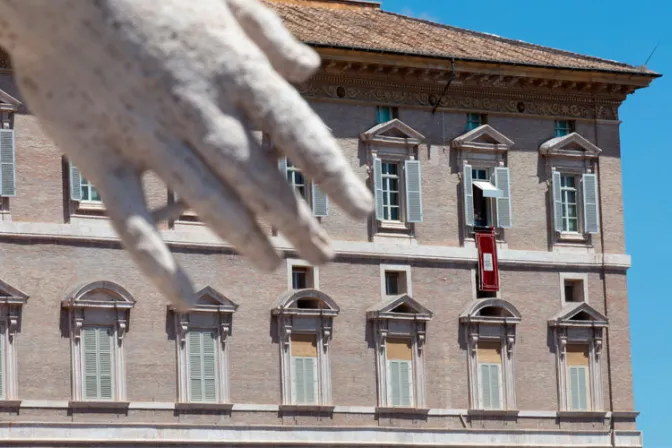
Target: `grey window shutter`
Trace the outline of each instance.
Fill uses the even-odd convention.
[[[496,199],[497,203],[497,225],[501,228],[512,228],[512,210],[510,190],[510,172],[509,168],[503,167],[497,167],[495,170],[495,186],[503,192],[503,196]]]
[[[472,172],[472,166],[467,164],[463,168],[463,186],[464,200],[465,224],[472,227],[474,226],[474,210],[473,195]]]
[[[278,167],[281,172],[286,179],[287,171],[287,158],[285,157],[281,157],[278,161]]]
[[[482,407],[485,409],[491,409],[491,387],[490,372],[489,365],[485,364],[480,364],[481,376],[481,381]]]
[[[389,397],[390,402],[388,404],[392,406],[400,406],[401,402],[400,384],[401,382],[400,374],[399,361],[388,361],[388,383]]]
[[[99,364],[99,369],[100,393],[99,398],[111,400],[113,397],[112,372],[112,336],[107,328],[97,328]]]
[[[490,389],[491,393],[490,408],[493,409],[501,409],[500,398],[500,375],[499,366],[494,364],[490,366],[490,383],[491,381]]]
[[[384,203],[383,192],[382,169],[382,163],[380,159],[374,157],[373,162],[373,169],[375,204],[375,211],[377,220],[384,220]]]
[[[328,215],[328,198],[326,194],[314,183],[312,185],[312,203],[313,215],[317,217],[324,217]]]
[[[304,369],[304,358],[292,358],[293,378],[293,404],[300,404],[305,402],[305,392]]]
[[[562,217],[563,216],[562,209],[561,177],[560,173],[556,171],[553,171],[552,176],[553,213],[554,219],[554,228],[556,232],[562,232],[563,228]]]
[[[579,367],[569,367],[570,385],[570,410],[581,410],[580,406],[580,402],[579,381]]]
[[[216,385],[216,343],[215,334],[212,332],[202,332],[203,362],[203,384],[204,386],[203,401],[210,402],[217,402]]]
[[[588,410],[588,405],[587,380],[587,367],[583,366],[578,368],[578,388],[579,402],[579,406],[581,410]]]
[[[16,180],[15,145],[14,130],[8,129],[0,129],[0,196],[11,197],[16,196]]]
[[[71,162],[69,164],[70,194],[71,201],[82,201],[81,180],[82,178],[81,173],[77,167]]]
[[[81,330],[81,340],[83,344],[84,382],[84,399],[98,399],[98,366],[97,353],[96,330],[95,328],[85,328]]]
[[[409,407],[412,405],[412,374],[411,365],[409,361],[403,361],[399,363],[400,402],[400,406]]]
[[[202,344],[201,336],[200,332],[194,331],[190,331],[187,335],[189,367],[189,397],[190,401],[200,402],[203,401],[203,371],[201,362]]]
[[[585,174],[582,176],[583,198],[585,233],[596,234],[600,231],[599,226],[598,189],[597,174]]]
[[[407,222],[419,223],[423,221],[422,196],[422,182],[420,162],[415,160],[407,160],[405,163],[405,178],[406,202]]]
[[[307,404],[317,404],[316,387],[317,376],[316,373],[316,358],[303,358],[304,374],[304,384],[305,388],[304,403]]]

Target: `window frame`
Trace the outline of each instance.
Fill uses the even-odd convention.
[[[194,304],[188,311],[182,313],[169,304],[168,309],[173,315],[176,335],[177,367],[177,401],[183,408],[216,407],[230,407],[229,364],[229,349],[233,316],[239,306],[232,300],[208,285],[196,293]],[[191,331],[198,332],[210,332],[215,335],[215,401],[196,401],[192,399],[190,380],[190,363],[188,338]]]
[[[21,317],[23,306],[26,304],[29,296],[0,279],[0,367],[2,374],[0,381],[0,402],[8,403],[17,401],[19,398],[18,381],[18,371],[17,350],[16,341],[21,329]]]
[[[576,126],[576,120],[556,119],[554,122],[554,133],[553,131],[554,138],[563,137],[575,132]]]
[[[295,406],[320,406],[320,366],[323,361],[321,358],[321,352],[319,348],[322,343],[319,331],[294,331],[289,338],[289,358],[290,362],[289,366],[291,389],[291,402],[288,404]],[[313,370],[314,379],[313,394],[315,401],[311,403],[305,401],[300,403],[297,397],[297,385],[296,359],[314,359]],[[294,356],[292,353],[292,346],[293,342],[292,338],[297,335],[307,335],[314,336],[315,340],[316,352],[316,357]]]
[[[376,124],[380,124],[388,122],[395,119],[399,119],[399,109],[397,106],[383,105],[376,105]],[[382,112],[383,108],[389,110],[388,114],[390,118],[388,120],[384,120],[385,117],[382,117],[383,113]]]
[[[381,160],[381,175],[383,183],[382,194],[383,192],[383,213],[387,213],[390,217],[381,219],[383,225],[401,223],[405,222],[405,202],[402,197],[405,196],[405,183],[404,170],[401,163],[387,160]],[[392,204],[391,197],[395,192],[390,186],[391,181],[397,180],[397,191],[396,189],[397,200],[397,204]],[[396,166],[396,174],[385,173],[385,166]],[[399,219],[391,219],[393,209],[396,208]],[[387,205],[385,202],[387,199]]]
[[[581,185],[580,176],[574,173],[559,172],[561,181],[560,187],[562,210],[562,224],[563,228],[562,233],[567,234],[583,234],[582,215],[582,201],[580,195],[582,190],[580,190]],[[569,210],[570,203],[568,197],[570,192],[574,192],[575,196],[576,217],[569,217],[568,211],[566,217],[565,210]],[[576,219],[576,231],[569,230],[569,219]],[[571,178],[574,182],[574,187],[569,187],[563,185],[565,178]]]
[[[320,270],[319,266],[314,266],[310,263],[301,259],[286,258],[287,274],[287,290],[293,290],[293,271],[294,267],[303,268],[308,269],[307,278],[307,284],[305,289],[315,289],[319,290],[320,286],[319,278]]]
[[[466,115],[466,124],[465,128],[467,132],[471,131],[487,123],[487,114],[477,113],[469,113],[469,111]]]
[[[559,273],[560,295],[560,303],[563,307],[568,304],[585,303],[589,303],[588,273],[564,272]],[[565,284],[567,281],[578,282],[580,281],[582,283],[582,287],[583,301],[567,301],[565,295]]]
[[[384,300],[392,296],[397,296],[401,294],[405,294],[412,297],[413,292],[412,285],[412,266],[399,264],[380,264],[380,283],[381,299]],[[399,280],[403,282],[406,290],[399,293],[400,294],[390,295],[387,294],[386,281],[386,274],[389,272],[394,272],[400,274]]]

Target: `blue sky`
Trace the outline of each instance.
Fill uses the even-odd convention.
[[[671,326],[667,318],[672,315],[672,296],[662,281],[666,279],[665,269],[671,265],[664,261],[672,251],[672,240],[665,227],[672,219],[668,173],[672,172],[672,145],[667,142],[662,131],[670,128],[664,106],[672,106],[672,25],[668,22],[672,14],[672,2],[663,0],[633,2],[622,0],[566,0],[560,3],[535,0],[482,0],[478,2],[443,0],[383,0],[383,9],[443,23],[585,54],[639,65],[643,64],[658,42],[659,46],[648,65],[650,69],[668,75],[654,81],[651,87],[637,92],[629,97],[620,110],[623,170],[623,180],[627,251],[634,259],[628,275],[636,410],[641,411],[637,426],[644,431],[646,448],[672,448],[672,439],[668,434],[672,389],[669,378],[672,367],[672,357],[667,356],[669,343],[663,336],[663,329]]]

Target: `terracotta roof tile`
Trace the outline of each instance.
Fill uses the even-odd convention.
[[[270,0],[265,0],[283,19],[289,30],[298,38],[308,44],[384,52],[411,54],[433,57],[509,63],[523,65],[657,75],[644,67],[636,67],[623,63],[582,55],[495,36],[444,25],[384,11],[374,7],[334,7],[330,5],[310,2],[296,3],[280,3]]]

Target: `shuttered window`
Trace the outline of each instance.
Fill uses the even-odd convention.
[[[597,175],[593,174],[585,174],[582,176],[582,180],[584,215],[584,220],[585,232],[589,234],[595,234],[599,233],[599,216],[598,193],[598,188]]]
[[[566,354],[568,389],[568,403],[570,411],[588,411],[591,407],[589,381],[589,354],[587,345],[579,344],[569,344],[566,348]]]
[[[412,350],[411,341],[408,339],[388,338],[386,342],[387,376],[388,405],[394,407],[409,407],[413,406],[413,383]]]
[[[317,340],[316,334],[293,334],[290,341],[291,347],[292,392],[292,400],[293,404],[304,405],[309,405],[318,403]]]
[[[113,333],[111,328],[107,327],[86,327],[81,330],[81,340],[83,357],[84,379],[84,398],[88,400],[113,400],[113,377],[112,373],[113,353]]]
[[[294,166],[289,159],[282,157],[278,162],[280,171],[286,176],[288,182],[300,196],[311,204],[314,216],[319,217],[323,217],[328,215],[328,197],[316,184],[308,182],[298,167]]]
[[[376,106],[376,121],[378,124],[387,122],[395,118],[398,118],[398,108],[390,106]]]
[[[400,221],[401,200],[400,191],[400,165],[395,163],[382,162],[382,184],[383,206],[383,220],[388,221]]]
[[[466,131],[470,131],[479,127],[485,123],[485,119],[484,115],[475,113],[468,113],[467,116],[467,120]]]
[[[502,361],[501,354],[501,344],[498,342],[479,342],[477,349],[478,374],[479,388],[479,397],[482,409],[502,409],[502,384],[501,365]]]
[[[405,163],[405,180],[406,202],[407,222],[414,223],[419,223],[423,221],[422,198],[422,179],[420,162],[415,160],[407,160]]]
[[[0,196],[8,197],[12,197],[16,196],[16,158],[14,130],[8,129],[0,129]]]
[[[89,180],[84,177],[79,169],[74,164],[70,163],[69,167],[70,187],[70,194],[71,200],[75,201],[102,202],[99,194],[97,190]]]
[[[554,127],[554,137],[561,137],[569,134],[574,131],[575,125],[573,121],[569,120],[555,120]]]
[[[189,400],[195,402],[217,402],[216,373],[216,333],[211,330],[190,330],[187,335],[188,351],[187,355],[189,362],[188,368],[189,382]]]

